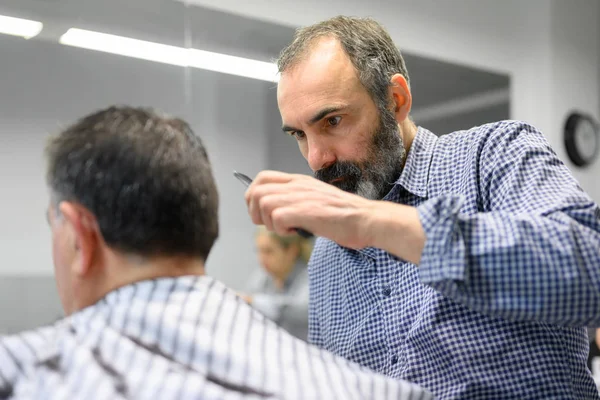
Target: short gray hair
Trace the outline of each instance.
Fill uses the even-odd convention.
[[[381,109],[387,108],[389,103],[388,92],[391,77],[395,74],[401,74],[409,84],[409,78],[403,57],[386,30],[381,24],[370,18],[362,18],[339,16],[303,28],[297,29],[293,41],[281,53],[277,63],[280,74],[294,66],[309,54],[312,45],[319,39],[325,37],[337,38],[356,70],[360,81],[370,94],[376,105]]]

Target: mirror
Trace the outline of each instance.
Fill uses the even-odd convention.
[[[0,82],[0,180],[3,186],[3,205],[0,209],[0,252],[3,256],[0,285],[0,332],[10,333],[53,321],[61,312],[52,275],[50,240],[44,216],[48,198],[43,180],[45,166],[42,154],[46,136],[90,111],[116,103],[155,107],[187,119],[208,148],[221,198],[220,211],[221,235],[208,261],[208,272],[235,289],[241,287],[256,264],[253,239],[255,229],[248,217],[243,199],[244,188],[231,176],[234,169],[252,176],[264,169],[276,169],[291,172],[310,173],[293,140],[281,133],[274,82],[263,76],[259,79],[235,75],[241,60],[212,63],[218,56],[203,58],[198,52],[191,67],[180,58],[183,50],[190,48],[269,63],[292,38],[292,28],[168,0],[4,0],[0,6],[0,15],[42,22],[40,33],[26,40],[21,36],[0,34],[0,68],[4,75]],[[509,117],[509,76],[404,53],[411,78],[414,101],[413,119],[439,135]],[[138,42],[128,48],[114,45],[106,34],[154,43],[148,50]]]

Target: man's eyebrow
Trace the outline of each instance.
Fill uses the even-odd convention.
[[[309,125],[311,125],[317,122],[323,118],[327,115],[334,112],[340,111],[345,108],[347,107],[342,105],[338,105],[336,106],[332,106],[326,107],[321,110],[314,115],[309,121]]]
[[[309,119],[308,124],[312,125],[319,121],[327,115],[334,112],[340,111],[348,107],[345,105],[340,105],[336,106],[329,106],[322,109],[317,112],[313,117]],[[283,132],[299,131],[299,129],[284,124],[282,128]]]
[[[283,132],[286,132],[299,131],[299,129],[292,127],[288,125],[283,125],[282,128]]]

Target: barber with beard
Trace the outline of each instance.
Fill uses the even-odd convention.
[[[298,227],[319,236],[309,266],[310,304],[308,341],[376,371],[423,385],[441,399],[541,398],[598,399],[598,393],[586,364],[588,343],[585,325],[600,325],[600,209],[582,189],[536,127],[517,121],[497,122],[439,137],[410,120],[412,97],[404,60],[384,28],[373,20],[339,17],[298,30],[292,43],[282,52],[278,65],[281,75],[276,94],[285,132],[294,137],[315,178],[270,171],[259,174],[245,195],[252,221],[283,235]]]

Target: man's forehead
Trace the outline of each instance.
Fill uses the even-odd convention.
[[[350,60],[337,40],[326,38],[310,46],[305,56],[301,56],[297,62],[282,74],[278,87],[278,96],[286,96],[288,91],[292,91],[297,92],[302,89],[314,91],[338,87],[341,82],[348,83],[354,79],[357,80],[358,76]]]
[[[323,45],[317,44],[312,47],[309,56],[303,59],[287,71],[282,74],[277,89],[277,94],[280,111],[284,114],[289,114],[292,110],[295,115],[302,110],[310,113],[309,109],[317,109],[326,104],[328,105],[334,102],[346,102],[362,88],[356,72],[351,62],[338,44],[328,42]]]

